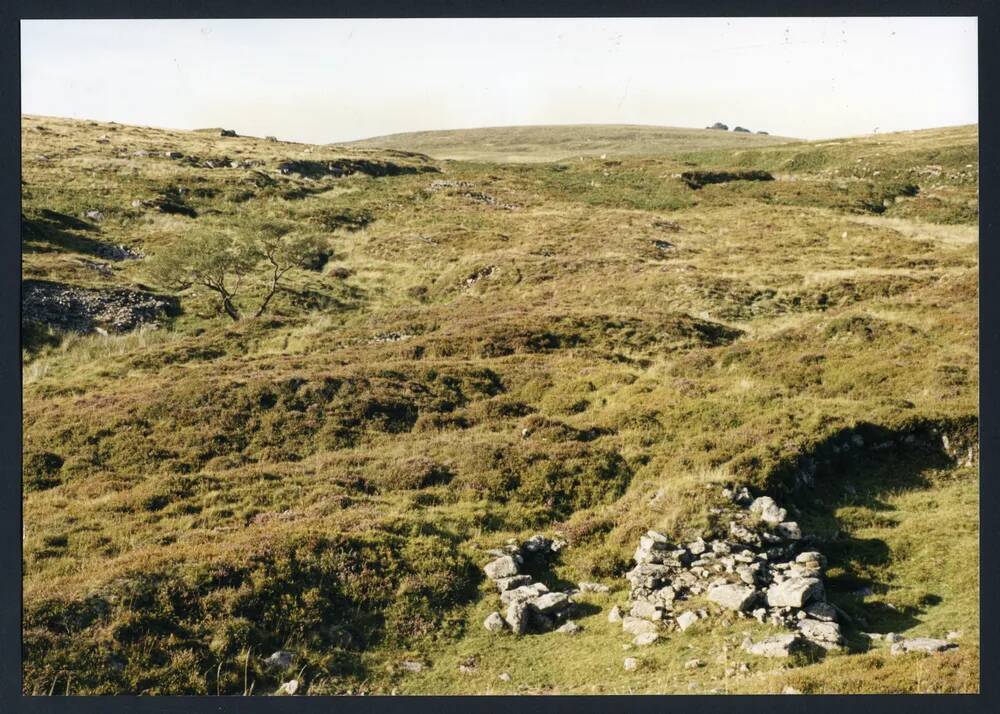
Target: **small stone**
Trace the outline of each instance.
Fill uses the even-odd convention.
[[[801,691],[787,684],[783,689],[781,693],[784,695],[801,695],[802,693]]]
[[[764,522],[772,525],[776,525],[784,521],[787,515],[786,509],[780,508],[772,498],[767,496],[761,496],[753,501],[749,508],[750,512],[756,515]]]
[[[656,632],[657,628],[656,624],[648,620],[643,619],[630,616],[625,616],[622,621],[622,627],[623,631],[629,634],[636,635],[647,633]]]
[[[685,611],[676,617],[676,621],[679,627],[682,631],[686,631],[690,627],[698,621],[698,616],[694,613],[690,611]]]
[[[575,622],[571,620],[569,620],[558,628],[557,627],[556,632],[566,634],[576,634],[582,631],[583,628]]]
[[[632,657],[624,658],[623,665],[625,671],[633,671],[637,670],[639,664],[637,659]]]
[[[578,584],[580,592],[588,592],[605,593],[609,591],[609,586],[598,583],[588,582],[582,582]]]
[[[684,665],[684,669],[693,669],[700,668],[705,666],[705,662],[700,659],[695,658],[687,661]]]
[[[85,213],[85,217],[92,220],[96,222],[100,222],[104,219],[104,215],[101,211],[97,210],[90,210]]]
[[[284,683],[274,692],[275,696],[287,696],[294,695],[298,689],[299,685],[298,681],[294,679]]]
[[[273,653],[264,660],[265,667],[272,668],[284,669],[290,666],[295,661],[295,653],[288,651],[280,650]]]
[[[510,682],[512,679],[511,675],[508,673],[504,672],[499,675],[499,679],[502,681],[506,682]]]
[[[789,522],[791,521],[777,524],[776,529],[777,533],[785,539],[797,541],[802,539],[802,533],[800,528],[796,522]]]
[[[647,646],[652,644],[659,639],[659,632],[647,632],[635,636],[631,643],[637,646]]]
[[[946,634],[946,640],[951,641],[961,638],[962,634],[960,631],[952,631]]]
[[[608,616],[608,622],[614,623],[622,621],[622,616],[620,608],[616,605],[610,609]]]
[[[497,632],[505,630],[507,625],[503,617],[500,613],[495,611],[490,614],[484,621],[484,626],[488,631]]]
[[[415,673],[420,673],[423,669],[423,664],[419,662],[415,661],[403,661],[400,665],[401,669],[408,672]]]

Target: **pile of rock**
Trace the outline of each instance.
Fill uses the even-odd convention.
[[[582,629],[568,618],[573,604],[572,596],[577,590],[563,592],[551,591],[542,583],[533,581],[531,576],[523,572],[525,564],[531,559],[549,559],[566,546],[565,542],[538,534],[519,544],[515,541],[510,541],[502,548],[488,551],[495,558],[484,567],[485,573],[495,584],[500,594],[500,602],[505,614],[495,611],[485,619],[484,626],[491,631],[509,630],[516,634],[523,634],[530,631],[543,632],[553,630],[573,634]],[[604,586],[587,583],[592,588],[600,588]]]
[[[733,505],[719,512],[729,516],[727,536],[706,541],[702,537],[685,545],[672,544],[663,534],[651,530],[642,536],[633,557],[637,565],[625,575],[630,585],[629,613],[621,619],[623,630],[636,637],[635,644],[652,643],[661,631],[672,628],[685,630],[710,613],[684,604],[697,595],[723,610],[795,630],[795,634],[771,638],[759,644],[745,643],[747,651],[766,656],[786,655],[796,648],[810,643],[825,649],[838,649],[843,643],[837,616],[843,617],[839,610],[826,602],[823,581],[824,555],[809,548],[797,523],[788,519],[787,511],[765,495],[754,500],[746,488],[723,490]]]
[[[155,325],[177,310],[177,299],[143,291],[124,289],[101,290],[37,280],[25,280],[22,285],[22,323],[47,326],[83,334],[92,332],[119,333],[135,329],[144,325]]]

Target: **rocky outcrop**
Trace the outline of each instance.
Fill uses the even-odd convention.
[[[283,175],[296,174],[304,178],[343,177],[359,173],[374,177],[404,175],[439,171],[436,167],[429,165],[410,165],[378,160],[341,158],[326,161],[312,160],[287,160],[278,164],[277,169]]]
[[[27,280],[22,283],[22,322],[27,325],[41,325],[78,333],[103,332],[121,333],[135,329],[141,326],[158,324],[167,316],[175,313],[179,307],[176,298],[131,289],[91,289],[45,281]]]

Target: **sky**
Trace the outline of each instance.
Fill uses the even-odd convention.
[[[702,128],[717,121],[786,136],[816,139],[974,123],[978,121],[977,23],[975,18],[906,18],[419,19],[365,20],[49,20],[21,22],[22,112],[178,129],[225,127],[244,134],[315,143],[346,141],[399,132],[509,125],[608,123]]]

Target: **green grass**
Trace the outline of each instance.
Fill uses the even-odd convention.
[[[440,161],[387,148],[313,146],[27,116],[23,121],[23,276],[91,287],[153,287],[144,261],[102,259],[102,247],[122,244],[149,256],[185,235],[281,217],[320,233],[332,257],[321,270],[293,270],[263,319],[232,323],[205,292],[181,292],[181,312],[157,329],[122,335],[65,335],[39,326],[24,330],[24,543],[25,691],[29,693],[268,693],[299,672],[307,693],[473,693],[776,692],[787,684],[809,692],[978,690],[978,495],[975,468],[963,465],[978,428],[978,256],[976,126],[826,142],[764,145],[775,137],[722,135],[755,146],[700,145],[696,136],[593,127],[594,151],[582,152],[576,135],[492,131],[504,147],[488,152],[459,135],[474,161]],[[608,606],[625,598],[623,574],[639,534],[652,526],[681,539],[712,530],[720,487],[735,480],[775,493],[819,536],[831,561],[830,596],[874,631],[941,636],[960,629],[960,649],[937,658],[892,658],[882,648],[793,663],[751,662],[738,648],[748,621],[711,620],[638,652],[606,620]],[[554,583],[598,579],[617,589],[583,598],[581,635],[497,636],[480,624],[497,602],[479,573],[488,549],[538,531],[562,534],[570,543],[550,575]],[[344,158],[383,161],[441,173],[307,178],[275,171],[284,160],[332,161]],[[732,181],[690,189],[678,175],[694,170],[769,171],[775,181]],[[178,195],[196,217],[132,208],[132,200]],[[279,647],[299,653],[294,672],[268,672],[260,660]],[[265,162],[254,168],[204,168],[199,161],[219,157]],[[506,163],[496,155],[529,139],[532,162]],[[841,450],[855,432],[870,446],[893,440],[885,450]],[[161,157],[167,149],[200,158],[195,164]],[[862,583],[877,591],[862,603],[851,595]],[[793,489],[803,472],[815,473],[813,487]],[[412,658],[426,665],[418,675],[399,666]],[[630,654],[643,661],[634,674],[621,667]]]

